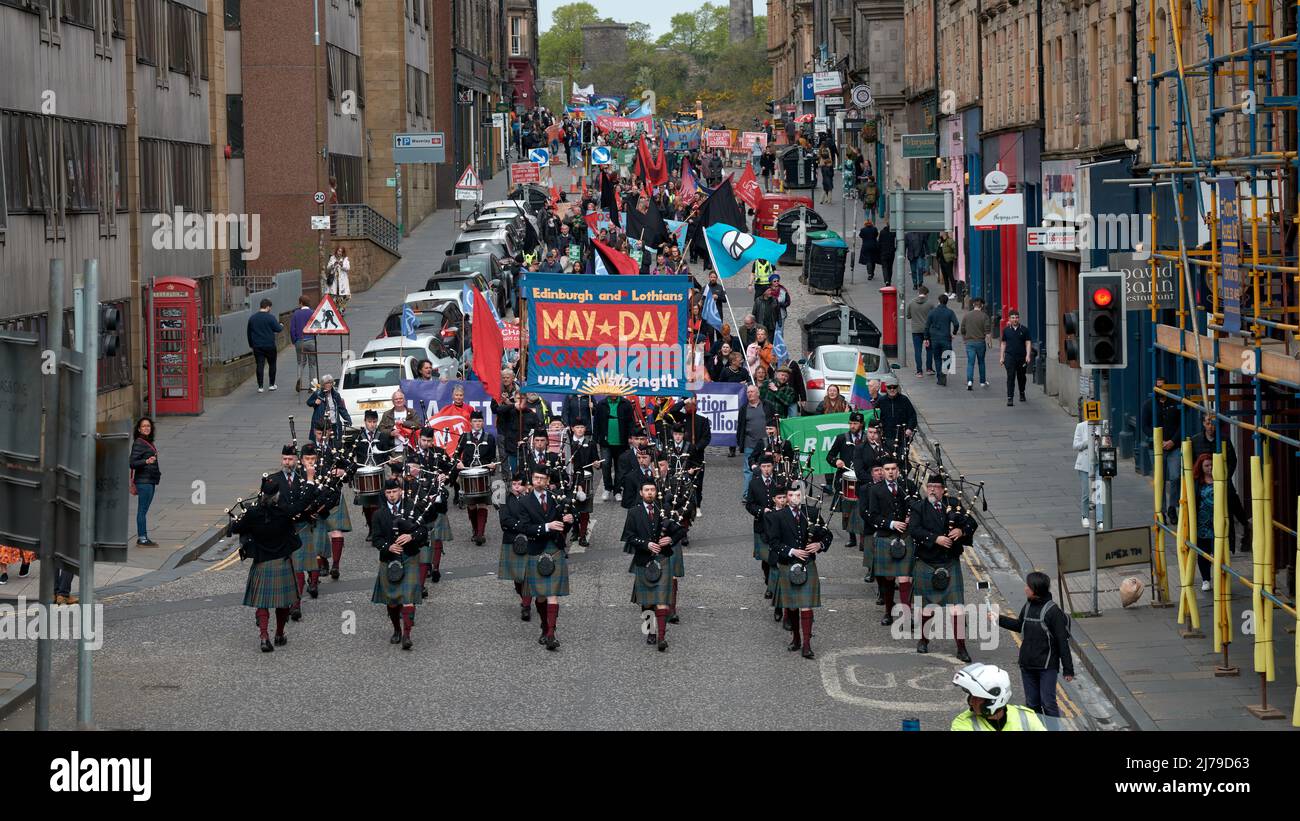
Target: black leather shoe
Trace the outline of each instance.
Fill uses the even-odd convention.
[[[847,544],[848,547],[857,547],[858,543],[855,537],[851,537]]]
[[[277,634],[274,638],[273,644],[277,646],[285,646],[287,643],[287,637],[283,634]]]
[[[874,579],[872,574],[869,573],[864,576],[864,583],[869,584],[873,583]]]
[[[307,591],[312,599],[317,599],[319,594],[318,585],[312,585],[307,587]]]
[[[531,606],[520,605],[520,620],[526,622],[531,620]]]
[[[333,580],[338,580],[340,577],[340,572],[337,566],[334,566],[330,572],[330,578]]]
[[[421,595],[422,599],[427,598],[429,594],[428,591],[427,584],[426,586],[422,586],[421,591]]]
[[[300,609],[296,607],[291,609],[290,618],[294,621],[300,621],[302,618],[302,613]]]
[[[430,580],[434,583],[439,583],[441,576],[440,570],[434,568],[429,575]]]
[[[1019,395],[1019,401],[1023,403],[1027,402],[1027,397],[1023,393]]]
[[[769,590],[765,590],[764,594],[764,598],[769,600],[773,598],[773,593]]]
[[[401,638],[401,646],[404,651],[408,651],[412,649],[413,643],[409,634],[404,634]]]
[[[788,651],[799,651],[802,647],[802,643],[801,639],[797,636],[795,636],[787,647]]]
[[[885,602],[884,601],[883,596],[878,595],[875,604],[881,606],[883,606]]]
[[[590,546],[590,543],[588,537],[584,535],[579,537],[578,542],[580,546],[586,547]]]
[[[646,643],[649,645],[653,645],[657,643],[657,638],[654,633],[650,633],[646,635]]]
[[[1007,402],[1007,406],[1009,407],[1013,407],[1014,403],[1012,399],[1008,398]]]
[[[783,615],[782,608],[778,607],[774,609],[774,621],[778,622],[782,622]]]
[[[275,651],[273,645],[272,647],[272,642],[268,639],[262,639],[260,646],[262,652],[267,653]]]
[[[680,624],[680,619],[679,615],[675,611],[667,617],[666,622],[670,624]]]
[[[968,652],[965,648],[961,648],[956,652],[956,657],[963,662],[969,664],[972,660]]]
[[[810,646],[805,646],[802,650],[801,654],[803,658],[810,659],[814,659],[815,657],[814,651],[812,650]]]
[[[893,617],[887,614],[879,621],[880,625],[885,626],[890,626],[894,621]]]
[[[397,644],[401,642],[401,632],[396,629],[390,638],[390,644]]]
[[[546,641],[546,650],[554,652],[559,648],[560,644],[559,640],[553,636],[549,636]]]
[[[917,652],[921,654],[925,654],[929,652],[929,643],[927,639],[919,639],[917,645]]]
[[[547,638],[544,632],[538,638],[537,644],[545,646],[547,642]]]
[[[668,648],[668,643],[664,640],[659,640],[657,643],[657,648],[659,652],[665,652]]]

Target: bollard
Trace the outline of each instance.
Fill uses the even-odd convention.
[[[899,330],[897,317],[898,311],[898,289],[892,286],[885,286],[880,289],[882,300],[882,313],[879,325],[882,334],[881,341],[881,347],[886,356],[893,357],[898,356]]]

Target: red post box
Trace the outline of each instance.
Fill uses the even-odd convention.
[[[203,375],[202,314],[198,283],[192,279],[181,277],[155,278],[151,289],[148,325],[149,329],[150,373],[149,389],[154,398],[155,411],[160,415],[187,415],[203,413]]]
[[[882,350],[887,356],[896,357],[898,353],[898,339],[899,335],[898,320],[898,290],[892,286],[885,286],[880,289],[882,300],[882,314],[880,324],[882,336]]]

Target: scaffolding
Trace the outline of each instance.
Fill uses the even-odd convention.
[[[1151,283],[1156,283],[1160,267],[1173,267],[1178,307],[1161,312],[1152,286],[1151,374],[1160,376],[1171,355],[1178,385],[1154,386],[1151,394],[1180,404],[1181,442],[1170,442],[1171,455],[1180,454],[1177,499],[1165,500],[1165,443],[1159,401],[1152,401],[1154,463],[1155,593],[1158,603],[1172,605],[1165,554],[1167,540],[1173,538],[1178,565],[1177,618],[1187,639],[1204,639],[1195,587],[1196,557],[1209,558],[1212,570],[1211,624],[1214,652],[1223,654],[1216,675],[1237,675],[1229,654],[1236,623],[1253,643],[1253,670],[1259,677],[1260,703],[1246,708],[1258,718],[1283,718],[1268,702],[1268,684],[1276,680],[1274,618],[1295,631],[1296,522],[1300,511],[1300,361],[1296,355],[1300,316],[1300,273],[1297,269],[1297,73],[1296,3],[1279,0],[1148,0],[1147,169],[1150,177]],[[1251,567],[1247,573],[1232,567],[1229,546],[1229,501],[1233,500],[1225,443],[1234,441],[1250,456],[1243,463],[1243,485],[1249,493]],[[1202,430],[1203,415],[1215,421],[1209,481],[1194,475],[1192,432]],[[1157,235],[1161,209],[1172,209],[1177,239]],[[1233,616],[1232,586],[1249,591],[1250,612]],[[1291,723],[1300,727],[1300,685],[1297,681]],[[1289,569],[1289,592],[1280,591],[1276,580]],[[1212,528],[1197,519],[1212,508]],[[1209,238],[1188,241],[1188,228]],[[1173,118],[1164,108],[1173,96]]]

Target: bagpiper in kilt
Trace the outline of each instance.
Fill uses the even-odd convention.
[[[853,452],[852,464],[857,480],[857,501],[854,505],[849,524],[849,531],[860,537],[860,547],[864,554],[864,567],[872,567],[874,558],[874,533],[866,528],[864,515],[867,495],[872,485],[883,479],[883,464],[887,457],[887,453],[881,441],[881,427],[875,419],[866,429],[863,440]]]
[[[910,528],[916,548],[915,580],[917,592],[924,606],[917,646],[918,653],[928,653],[929,640],[926,636],[926,624],[933,615],[933,608],[964,604],[964,587],[960,557],[965,547],[972,543],[977,522],[966,512],[959,498],[944,495],[944,481],[941,475],[930,475],[926,481],[926,498],[913,500]],[[957,647],[957,657],[968,664],[971,660],[965,644],[963,608],[958,607],[951,611],[953,633]]]
[[[620,496],[620,506],[627,511],[640,502],[640,487],[645,480],[656,482],[662,494],[664,488],[660,483],[660,471],[666,472],[666,468],[656,467],[656,458],[652,449],[648,447],[642,447],[632,453],[634,466],[621,472]],[[632,547],[624,543],[624,551],[630,555],[633,551]],[[662,464],[666,465],[666,457]]]
[[[655,481],[658,502],[666,521],[670,519],[675,526],[673,549],[669,559],[669,567],[672,577],[668,623],[675,624],[681,623],[677,608],[679,580],[685,576],[684,547],[689,546],[689,529],[692,523],[692,514],[696,511],[697,493],[691,474],[683,470],[672,473],[669,464],[669,455],[665,453],[658,456],[657,475]],[[639,498],[640,492],[638,487],[635,498]]]
[[[386,605],[394,630],[389,643],[400,643],[404,651],[412,648],[411,632],[413,624],[415,606],[421,602],[418,569],[418,556],[420,548],[428,539],[428,529],[421,523],[422,511],[404,509],[413,504],[397,480],[389,479],[384,484],[385,502],[372,518],[372,543],[379,552],[376,581],[372,593],[372,602]],[[392,578],[396,570],[392,564],[400,564],[400,577]]]
[[[583,546],[590,546],[588,537],[590,517],[594,509],[595,476],[602,463],[600,446],[588,434],[586,422],[580,419],[574,421],[571,427],[569,466],[571,470],[575,493],[579,493],[576,506],[578,543]]]
[[[418,447],[408,452],[406,466],[407,475],[429,476],[435,473],[449,478],[454,469],[454,464],[449,456],[436,443],[436,431],[427,425],[419,430]],[[419,584],[423,594],[427,596],[426,578],[430,578],[436,585],[440,580],[440,565],[445,543],[453,539],[449,516],[438,516],[429,530],[429,542],[422,547],[419,556]]]
[[[512,582],[520,603],[520,620],[527,621],[531,620],[532,595],[526,587],[527,581],[528,553],[526,547],[526,539],[520,531],[520,500],[527,484],[523,474],[512,476],[510,493],[498,511],[503,537],[497,572],[499,578]],[[515,543],[517,538],[523,539],[521,553]]]
[[[645,611],[654,610],[657,640],[647,631],[647,643],[654,643],[661,652],[667,649],[666,626],[672,601],[671,556],[675,551],[674,542],[681,538],[682,527],[666,515],[654,481],[644,480],[639,491],[640,501],[629,508],[621,539],[634,550],[630,568],[635,577],[631,600]]]
[[[569,594],[569,574],[565,549],[565,527],[572,523],[573,515],[562,513],[550,489],[551,468],[541,462],[533,468],[529,477],[533,490],[522,495],[518,502],[520,513],[517,530],[527,538],[529,554],[526,575],[527,586],[541,618],[541,635],[537,641],[551,651],[558,650],[559,644],[555,631],[559,607],[558,598]]]
[[[321,530],[314,545],[315,553],[315,568],[318,572],[328,574],[336,581],[339,577],[339,566],[344,545],[344,532],[350,532],[352,528],[345,498],[340,491],[331,502],[331,513],[328,517],[316,516],[319,525],[324,524],[325,528]],[[326,421],[322,421],[317,430],[317,446],[321,448],[334,444],[335,428]],[[335,472],[341,476],[347,473],[341,468],[336,468]],[[303,447],[305,453],[310,444]]]
[[[456,453],[457,462],[456,472],[472,467],[483,467],[492,470],[497,466],[496,440],[484,431],[484,418],[481,411],[475,410],[470,413],[470,430],[461,436]],[[472,501],[466,498],[466,509],[473,535],[472,539],[478,546],[486,542],[485,532],[488,517],[489,507],[486,499]]]
[[[247,580],[243,605],[255,608],[262,652],[272,652],[274,648],[269,635],[269,611],[274,608],[276,616],[275,645],[284,646],[287,642],[283,629],[289,617],[289,608],[299,600],[290,556],[302,543],[295,531],[295,518],[303,514],[309,500],[304,497],[300,503],[281,506],[278,499],[280,484],[273,477],[263,477],[258,503],[228,525],[227,534],[241,536],[240,557],[254,560]]]
[[[908,531],[909,497],[916,497],[915,489],[908,480],[899,476],[898,460],[890,455],[883,464],[883,481],[870,487],[867,496],[864,517],[867,530],[874,534],[873,573],[881,585],[885,606],[885,614],[880,623],[885,626],[892,624],[895,617],[895,583],[897,582],[902,607],[906,608],[911,597],[911,568],[914,557],[914,548]]]
[[[813,609],[820,606],[820,583],[816,559],[818,554],[829,548],[833,535],[813,506],[803,504],[802,489],[795,487],[788,492],[788,508],[772,513],[771,528],[772,540],[777,549],[779,591],[777,597],[792,622],[797,614],[799,624],[787,649],[791,651],[799,650],[804,658],[811,659],[815,657],[811,644],[813,617]]]

